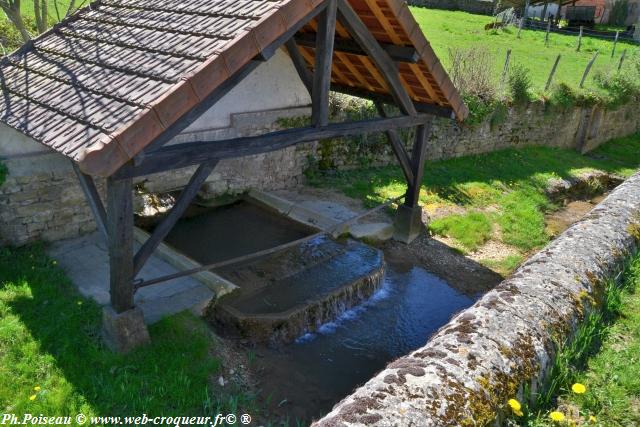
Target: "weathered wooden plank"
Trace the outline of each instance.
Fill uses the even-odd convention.
[[[411,127],[427,123],[431,120],[431,116],[427,114],[419,114],[415,116],[402,116],[398,117],[331,124],[320,128],[310,127],[291,129],[268,133],[263,135],[230,139],[218,141],[204,141],[192,142],[168,146],[157,150],[146,157],[142,163],[119,174],[117,178],[140,176],[189,166],[216,159],[230,158],[263,153],[277,150],[300,143],[352,135],[385,131],[390,129]]]
[[[72,166],[77,177],[80,185],[91,210],[97,225],[98,230],[102,233],[106,241],[108,241],[108,235],[106,223],[106,212],[101,198],[99,194],[94,181],[92,177],[83,173],[75,162],[71,161]]]
[[[390,129],[385,132],[391,145],[393,151],[400,164],[402,170],[408,183],[414,182],[413,173],[409,157],[396,130],[394,129]],[[378,102],[374,102],[380,117],[387,117],[387,114],[382,103]]]
[[[108,177],[107,182],[107,228],[109,237],[108,246],[110,265],[110,294],[112,307],[118,313],[131,309],[134,305],[133,298],[133,213],[132,190],[132,179],[115,180]]]
[[[218,160],[202,163],[194,173],[186,187],[183,189],[175,204],[165,218],[160,222],[151,235],[138,251],[134,258],[134,265],[133,272],[134,276],[138,274],[148,259],[159,245],[166,237],[176,223],[182,216],[197,194],[200,188],[217,164]]]
[[[412,115],[416,115],[417,111],[414,106],[413,102],[402,84],[399,72],[395,64],[387,52],[383,49],[351,6],[347,0],[338,0],[338,9],[340,22],[347,28],[351,35],[371,59],[382,74],[389,88],[394,99],[404,114]]]
[[[311,71],[307,68],[305,60],[299,48],[294,39],[289,39],[285,44],[290,57],[297,72],[302,82],[305,86],[309,94],[311,95],[313,90],[313,77]]]
[[[332,60],[336,21],[337,0],[326,0],[327,8],[318,16],[318,27],[315,51],[315,63],[313,75],[312,104],[312,124],[317,127],[325,126],[328,124],[329,94],[331,79]]]
[[[411,46],[401,46],[392,44],[382,43],[381,46],[391,58],[394,62],[399,62],[416,63],[420,60],[420,56],[415,48]],[[336,37],[334,41],[334,52],[346,53],[363,56],[368,55],[357,43],[350,39],[340,37]],[[295,41],[298,45],[315,48],[316,40],[316,34],[308,33],[302,33],[295,36]]]

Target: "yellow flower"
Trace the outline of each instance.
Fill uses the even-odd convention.
[[[521,417],[524,415],[522,411],[520,410],[515,410],[514,408],[513,412],[516,416]]]
[[[521,406],[520,402],[515,399],[509,399],[508,401],[508,405],[510,406],[513,411],[519,411],[521,410]]]
[[[579,383],[575,383],[572,387],[572,391],[577,394],[582,394],[586,392],[586,388],[583,384]]]
[[[593,423],[597,422],[597,418],[595,416],[591,415],[589,417],[589,422]]]
[[[565,416],[562,412],[556,411],[554,411],[550,413],[550,418],[555,422],[561,422],[565,420]]]
[[[35,400],[37,396],[35,394],[30,396],[29,395],[29,400],[33,401],[34,400]]]
[[[35,386],[34,389],[36,391],[40,391],[41,389],[41,387],[39,386]]]

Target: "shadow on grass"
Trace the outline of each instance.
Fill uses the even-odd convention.
[[[212,354],[212,343],[205,325],[196,318],[186,313],[165,319],[150,327],[153,344],[126,355],[114,354],[104,347],[100,338],[101,309],[97,304],[80,296],[58,266],[46,256],[41,245],[16,249],[0,248],[0,361],[3,366],[0,371],[0,406],[15,413],[27,412],[54,415],[68,415],[82,411],[101,416],[136,415],[209,415],[247,405],[250,399],[241,395],[213,396],[211,378],[220,370],[219,361]],[[28,399],[36,383],[42,388],[33,401]]]

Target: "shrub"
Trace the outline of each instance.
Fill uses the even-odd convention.
[[[607,73],[599,72],[594,77],[596,84],[608,94],[609,98],[607,101],[608,106],[615,107],[626,104],[640,97],[640,84],[638,81],[638,76],[634,76],[635,73],[631,72],[623,73]]]
[[[451,65],[449,72],[450,77],[453,83],[462,94],[468,97],[474,97],[480,100],[486,104],[491,104],[496,97],[497,87],[493,71],[494,57],[487,49],[483,48],[456,49],[449,49],[449,53]]]
[[[530,98],[529,91],[532,84],[530,74],[530,70],[520,64],[515,64],[510,67],[508,80],[510,92],[513,101],[517,104],[523,104],[529,102]]]

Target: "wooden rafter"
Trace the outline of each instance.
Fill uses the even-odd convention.
[[[350,34],[371,59],[383,76],[393,97],[403,113],[410,115],[416,115],[417,113],[412,101],[402,84],[399,74],[395,64],[386,51],[382,48],[355,11],[353,9],[347,0],[338,0],[338,9],[340,22],[347,28]]]

